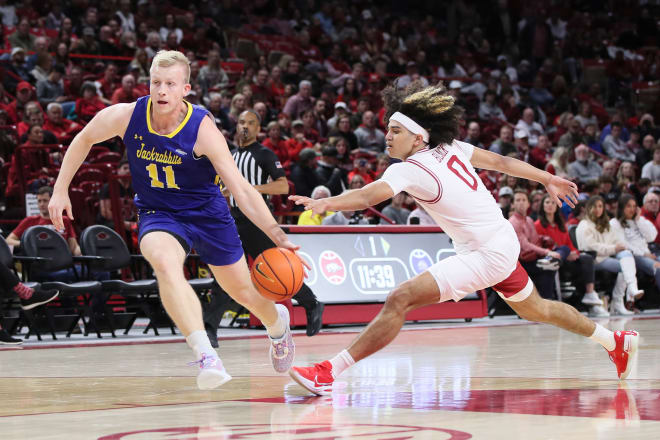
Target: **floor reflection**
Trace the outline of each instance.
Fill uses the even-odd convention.
[[[358,407],[461,411],[562,416],[608,418],[633,421],[638,420],[649,420],[660,421],[660,389],[630,389],[622,382],[617,389],[541,389],[465,390],[439,391],[412,386],[413,391],[396,391],[344,392],[335,390],[331,396],[317,397],[297,395],[288,392],[282,398],[264,399],[256,399],[256,401],[266,401],[343,408]]]

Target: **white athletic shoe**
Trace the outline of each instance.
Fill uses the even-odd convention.
[[[583,297],[581,301],[583,304],[588,305],[594,305],[601,306],[603,305],[603,301],[599,298],[596,292],[587,292]]]
[[[589,316],[594,317],[608,317],[611,315],[610,314],[603,306],[599,305],[595,305],[590,308],[589,312]]]
[[[197,377],[197,385],[200,390],[208,390],[216,388],[231,380],[232,378],[226,371],[223,366],[222,361],[216,356],[212,356],[202,353],[200,360],[188,364],[191,365],[199,365],[201,370]]]
[[[627,309],[626,308],[621,298],[617,298],[619,299],[614,299],[611,304],[610,312],[614,315],[618,315],[627,316],[634,315],[634,312],[631,311]]]
[[[286,324],[286,329],[284,335],[277,339],[270,338],[271,343],[270,352],[271,363],[276,372],[281,373],[287,372],[291,367],[293,363],[295,355],[295,344],[293,340],[290,328],[290,319],[288,310],[283,304],[276,304],[277,311]]]

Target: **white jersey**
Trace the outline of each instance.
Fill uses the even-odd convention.
[[[394,164],[387,168],[381,179],[389,184],[395,194],[405,191],[424,207],[427,212],[453,241],[456,251],[460,253],[477,250],[495,238],[508,234],[517,245],[517,237],[509,221],[504,218],[501,210],[492,195],[486,188],[470,162],[475,146],[464,142],[455,141],[448,145],[440,145],[433,149],[422,149],[403,162]]]

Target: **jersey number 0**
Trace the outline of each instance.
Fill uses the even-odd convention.
[[[465,164],[456,156],[452,156],[447,163],[447,167],[460,179],[469,187],[474,191],[476,191],[478,186],[478,182],[476,177],[470,173]],[[455,165],[457,163],[462,170],[457,169]]]
[[[157,164],[153,163],[145,167],[148,172],[151,179],[151,186],[157,188],[164,188],[165,184],[159,180]],[[171,165],[163,167],[163,170],[165,174],[166,183],[168,189],[180,189],[176,183],[173,169]]]

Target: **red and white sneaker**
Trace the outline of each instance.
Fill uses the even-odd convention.
[[[317,395],[328,395],[332,393],[332,387],[334,380],[332,372],[332,364],[328,361],[323,361],[323,362],[315,364],[311,367],[292,367],[288,374],[300,385],[304,388]]]
[[[626,379],[630,373],[634,364],[637,352],[639,340],[639,336],[638,332],[631,330],[626,331],[618,331],[614,332],[614,336],[616,345],[614,350],[608,352],[610,358],[616,366],[618,375],[620,379]]]

